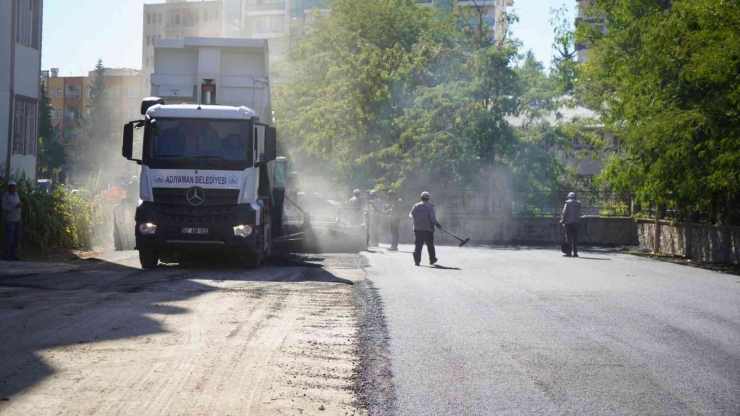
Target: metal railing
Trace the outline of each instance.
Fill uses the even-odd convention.
[[[528,191],[515,194],[512,204],[512,215],[527,217],[556,217],[561,215],[568,195],[570,191]],[[576,198],[581,202],[581,215],[604,216],[614,217],[619,216],[631,216],[633,212],[633,196],[629,194],[623,194],[607,192],[579,191]]]

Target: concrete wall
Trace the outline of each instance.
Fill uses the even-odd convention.
[[[15,63],[14,84],[15,94],[31,98],[38,99],[39,95],[39,83],[41,55],[39,50],[31,48],[16,42],[15,49]]]
[[[513,217],[499,216],[439,216],[439,220],[445,228],[462,238],[470,238],[472,244],[519,243],[548,244],[557,244],[563,239],[562,226],[557,218]],[[620,246],[638,245],[637,226],[632,218],[626,217],[584,217],[581,222],[580,237],[580,243],[591,245]],[[401,225],[401,239],[404,244],[413,242],[412,220],[403,219]],[[458,244],[457,240],[443,232],[438,230],[435,234],[435,240],[441,244]],[[387,223],[383,222],[380,241],[387,244],[390,240]]]
[[[29,155],[15,154],[11,156],[11,173],[15,176],[24,176],[32,180],[36,180],[36,163],[37,159],[35,155]]]
[[[4,176],[7,160],[8,142],[9,138],[8,131],[10,119],[9,120],[10,102],[10,91],[0,89],[0,169],[0,176]]]
[[[0,168],[4,168],[7,162],[9,110],[11,99],[10,92],[11,88],[10,81],[12,68],[11,67],[11,41],[13,34],[11,30],[12,5],[12,1],[0,1]],[[4,169],[0,171],[0,175],[5,175]]]
[[[691,258],[708,262],[740,264],[740,227],[730,227],[730,232],[728,237],[724,227],[691,224],[690,251],[689,247],[688,228],[686,224],[672,224],[668,221],[660,221],[659,253],[680,256],[690,255]],[[637,230],[640,246],[654,251],[655,225],[655,220],[637,220]],[[726,244],[730,244],[729,253],[726,248]]]

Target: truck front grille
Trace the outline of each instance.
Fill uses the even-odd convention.
[[[202,203],[196,207],[192,206],[187,199],[187,195],[189,188],[153,188],[153,194],[154,202],[158,205],[164,204],[167,205],[182,206],[194,208],[198,208],[224,206],[232,206],[237,204],[240,191],[229,189],[203,189],[204,199]]]

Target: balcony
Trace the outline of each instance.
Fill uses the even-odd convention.
[[[82,98],[81,88],[67,88],[65,91],[65,98],[68,99],[78,100]]]

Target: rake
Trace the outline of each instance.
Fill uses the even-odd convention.
[[[453,237],[461,242],[459,245],[459,247],[461,247],[470,241],[470,238],[468,238],[464,240],[460,238],[451,232],[442,227],[438,227],[442,230]]]

